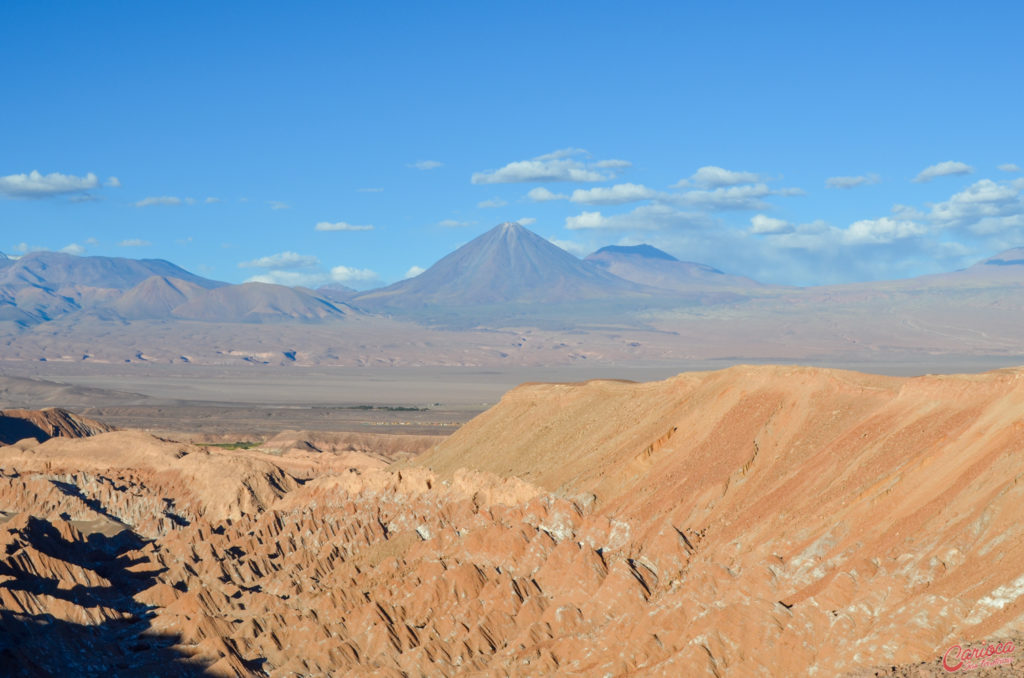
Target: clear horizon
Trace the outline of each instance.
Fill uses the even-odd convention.
[[[234,6],[182,3],[171,7],[43,2],[0,8],[0,53],[8,64],[0,169],[0,250],[15,255],[37,249],[96,255],[165,259],[201,275],[234,283],[254,279],[308,287],[332,281],[363,289],[400,280],[503,221],[517,221],[580,257],[605,245],[649,243],[677,257],[766,282],[803,285],[888,279],[953,270],[1024,243],[1024,144],[1019,129],[1021,60],[1015,34],[1024,12],[1017,3],[988,3],[971,13],[949,2],[923,8],[861,3],[856,12],[804,3],[688,7],[659,2],[629,9],[606,3],[366,6],[317,4],[290,13],[266,2]]]

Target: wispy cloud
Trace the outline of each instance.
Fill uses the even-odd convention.
[[[64,247],[59,250],[60,252],[75,255],[81,255],[85,253],[86,249],[81,245],[76,243],[72,243]]]
[[[99,180],[95,174],[89,173],[83,177],[58,173],[52,173],[44,175],[35,170],[27,174],[14,174],[0,177],[0,194],[17,198],[43,198],[84,192],[99,186]]]
[[[787,233],[794,231],[793,226],[784,220],[767,216],[759,213],[750,219],[751,224],[750,233],[760,235]]]
[[[273,200],[271,201],[266,201],[272,210],[279,210],[290,209],[289,205],[285,203],[280,201]]]
[[[706,188],[714,188],[739,185],[740,184],[757,183],[765,181],[764,177],[756,173],[745,171],[734,171],[715,166],[703,166],[687,179],[682,179],[671,187],[676,188],[681,188],[695,185]]]
[[[1017,164],[1011,163],[1006,163],[998,166],[997,169],[1006,172],[1020,172],[1021,168]]]
[[[239,263],[238,267],[247,268],[289,269],[302,268],[312,268],[320,265],[320,261],[316,256],[310,255],[303,255],[290,251],[284,251],[284,252],[262,257],[249,261]]]
[[[830,177],[826,179],[825,184],[826,188],[837,189],[850,189],[861,186],[867,185],[876,184],[880,181],[880,177],[876,174],[867,174],[869,175],[847,176],[840,176]]]
[[[973,168],[965,163],[957,161],[946,161],[928,167],[921,171],[912,181],[919,183],[928,182],[933,179],[944,176],[968,174],[973,172]]]
[[[180,205],[183,201],[180,197],[170,196],[154,196],[144,198],[134,203],[135,207],[146,207],[160,205]]]
[[[761,199],[773,195],[788,196],[803,195],[803,190],[796,188],[773,189],[764,183],[722,187],[709,190],[693,190],[685,192],[678,196],[677,200],[683,204],[710,210],[763,210],[769,206]]]
[[[353,225],[342,221],[336,222],[330,222],[322,221],[315,224],[315,230],[324,232],[345,231],[369,231],[374,229],[374,225]]]
[[[472,221],[462,221],[451,219],[446,219],[439,221],[437,225],[448,228],[456,228],[470,226],[476,223]]]
[[[600,211],[586,212],[566,218],[565,225],[568,230],[602,229],[627,231],[636,230],[657,230],[705,228],[713,224],[713,220],[705,214],[681,211],[668,205],[660,204],[640,206],[627,213],[605,216]]]
[[[207,197],[204,201],[205,204],[211,204],[220,203],[222,199],[215,197],[210,196],[212,197]]]
[[[491,199],[482,201],[477,204],[478,207],[483,208],[496,208],[506,206],[508,202],[500,198],[493,198]]]
[[[566,200],[570,197],[565,194],[557,194],[544,187],[538,187],[530,190],[527,194],[528,198],[536,202],[545,202],[559,200]]]
[[[287,270],[270,270],[250,277],[244,282],[255,282],[282,285],[292,287],[317,287],[330,281],[330,277],[322,271],[310,272]]]
[[[432,170],[443,166],[443,163],[435,160],[421,160],[410,164],[407,167],[425,171]]]
[[[562,249],[580,258],[584,257],[590,252],[590,248],[580,243],[573,241],[554,238],[549,238],[549,242]]]
[[[149,246],[153,243],[142,239],[134,238],[132,239],[126,239],[120,242],[118,246],[125,247],[144,247]]]
[[[597,187],[590,189],[580,189],[574,190],[570,198],[570,202],[588,204],[601,204],[612,205],[645,200],[657,197],[657,192],[645,186],[631,183],[624,183],[606,187]]]
[[[512,162],[498,169],[474,173],[471,178],[473,184],[517,183],[528,182],[558,182],[562,181],[591,182],[610,180],[614,176],[610,171],[627,166],[628,162],[619,160],[608,160],[593,162],[586,161],[587,152],[583,149],[567,148],[526,160]]]
[[[118,188],[122,186],[121,181],[115,176],[110,176],[104,184],[104,186],[114,188]]]
[[[525,227],[529,226],[535,223],[538,219],[531,217],[522,217],[524,218],[517,219],[516,222]]]

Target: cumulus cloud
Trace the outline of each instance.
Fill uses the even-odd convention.
[[[289,205],[283,202],[279,201],[267,201],[267,205],[268,204],[272,210],[277,210],[290,209]]]
[[[880,181],[880,177],[876,174],[867,174],[869,175],[847,176],[840,176],[830,177],[826,179],[825,184],[826,188],[837,189],[851,189],[859,186],[876,184]]]
[[[332,281],[348,285],[372,283],[379,281],[379,277],[377,273],[369,269],[362,269],[340,265],[331,268],[330,275]]]
[[[144,247],[149,246],[153,243],[142,239],[134,238],[132,239],[126,239],[120,242],[118,246],[125,247]]]
[[[433,160],[422,160],[409,164],[408,167],[414,168],[420,170],[432,170],[443,166],[443,163]]]
[[[181,198],[173,196],[155,196],[151,197],[147,197],[134,203],[136,207],[145,207],[159,205],[179,205],[183,202]]]
[[[762,214],[758,214],[751,218],[751,224],[750,233],[762,235],[788,233],[794,230],[792,225],[785,220],[771,217]]]
[[[522,217],[524,218],[517,219],[516,222],[525,227],[534,224],[538,219],[531,217]]]
[[[631,167],[632,163],[625,160],[613,159],[594,162],[593,166],[597,168],[608,169],[623,169]]]
[[[86,250],[83,246],[76,243],[72,243],[64,247],[59,250],[60,252],[75,255],[80,255],[84,254]]]
[[[588,204],[604,204],[613,205],[650,199],[658,196],[657,192],[645,186],[631,183],[624,183],[606,187],[596,187],[592,189],[580,189],[574,190],[570,198],[570,202]]]
[[[491,198],[493,199],[486,200],[479,202],[477,206],[481,208],[496,208],[506,206],[508,203],[504,200],[500,198]]]
[[[249,261],[239,263],[238,267],[247,268],[289,269],[302,268],[310,268],[318,266],[320,262],[316,256],[310,255],[303,255],[290,251],[284,251],[284,252],[262,257]]]
[[[1018,226],[1024,212],[1024,206],[1020,198],[1020,189],[1011,184],[998,183],[987,178],[977,182],[966,189],[951,196],[949,200],[931,205],[929,218],[941,228],[968,228],[976,233],[992,233]]]
[[[883,217],[878,219],[868,219],[855,222],[843,233],[843,241],[848,244],[877,244],[890,243],[896,240],[923,235],[929,230],[923,225],[913,221],[896,219],[889,217]]]
[[[297,286],[315,288],[330,281],[329,276],[322,272],[305,272],[282,270],[271,270],[250,277],[244,282],[255,282],[282,285],[292,287]]]
[[[585,211],[577,215],[566,218],[565,225],[568,230],[604,229],[621,230],[657,230],[706,227],[714,223],[707,215],[680,211],[670,206],[661,204],[639,206],[629,213],[605,216],[599,211],[590,212]]]
[[[921,171],[912,181],[919,183],[928,182],[935,178],[946,176],[967,174],[973,172],[973,168],[965,163],[956,161],[946,161],[928,167]]]
[[[403,276],[403,279],[407,279],[415,277],[426,271],[426,269],[417,265],[413,265],[407,270]]]
[[[763,210],[769,206],[761,198],[781,193],[774,190],[764,183],[751,184],[717,188],[710,190],[694,190],[683,193],[679,199],[686,204],[712,210]]]
[[[110,176],[103,185],[113,188],[118,188],[122,186],[120,180],[115,176]]]
[[[544,187],[538,187],[530,190],[527,194],[528,198],[536,202],[543,202],[568,199],[569,196],[564,194],[557,194]]]
[[[590,163],[580,159],[588,154],[584,149],[567,148],[527,160],[511,162],[500,169],[474,173],[471,178],[473,184],[571,181],[578,182],[592,182],[610,180],[613,175],[607,171],[596,171],[620,168],[625,161],[601,161]]]
[[[336,222],[330,222],[322,221],[315,224],[315,230],[328,232],[339,231],[367,231],[375,229],[373,225],[352,225],[342,221]]]
[[[715,188],[742,184],[762,182],[766,180],[759,174],[745,171],[733,171],[715,166],[705,166],[700,168],[688,179],[681,180],[672,186],[678,188],[694,185],[709,188]]]
[[[89,173],[83,177],[58,173],[52,173],[44,175],[34,170],[27,174],[14,174],[0,177],[0,194],[17,198],[42,198],[83,192],[99,186],[99,180],[95,174]]]
[[[1011,163],[1006,163],[998,166],[997,169],[1006,172],[1018,172],[1022,170],[1017,164]]]

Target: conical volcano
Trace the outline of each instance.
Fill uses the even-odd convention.
[[[647,295],[651,289],[625,280],[580,260],[517,223],[506,222],[495,227],[443,258],[419,276],[357,296],[353,303],[370,307],[407,308],[429,306],[455,307],[512,303],[560,303],[584,300]]]

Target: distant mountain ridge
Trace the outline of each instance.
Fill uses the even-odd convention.
[[[596,265],[617,276],[635,283],[681,293],[693,293],[711,289],[718,290],[725,288],[744,290],[761,287],[761,284],[749,278],[727,274],[720,270],[707,265],[694,262],[682,261],[659,249],[647,244],[632,246],[606,246],[587,256],[584,261]]]
[[[418,276],[389,286],[355,295],[352,303],[369,308],[414,308],[426,305],[456,307],[518,303],[564,303],[582,300],[654,296],[658,291],[621,278],[577,258],[517,223],[507,222],[497,226],[446,256]]]

